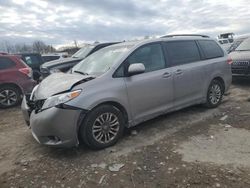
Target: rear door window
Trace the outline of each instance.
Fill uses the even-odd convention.
[[[6,57],[0,57],[0,70],[2,70],[10,68],[15,66],[15,63],[10,59]]]
[[[212,40],[200,40],[198,41],[201,48],[204,53],[206,59],[210,59],[214,58],[223,57],[224,55],[224,53],[220,46],[214,41]]]
[[[185,64],[193,62],[200,61],[200,55],[199,50],[195,41],[175,41],[171,42],[166,42],[165,45],[165,49],[169,58],[171,62],[172,67],[173,66]]]

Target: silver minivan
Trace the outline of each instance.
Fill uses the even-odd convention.
[[[123,134],[124,128],[133,126],[163,114],[197,104],[204,104],[210,108],[216,107],[221,103],[223,95],[228,89],[232,81],[231,66],[232,61],[228,58],[227,54],[214,39],[204,36],[172,36],[133,42],[125,42],[104,48],[91,55],[72,68],[69,73],[54,73],[42,81],[33,91],[30,96],[23,97],[22,110],[26,121],[31,128],[32,134],[37,141],[43,145],[70,147],[79,145],[79,140],[92,149],[101,149],[115,144]]]

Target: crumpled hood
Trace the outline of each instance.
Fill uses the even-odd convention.
[[[79,82],[89,81],[90,80],[95,78],[87,74],[86,76],[78,74],[71,74],[59,73],[55,73],[53,74],[52,74],[43,80],[38,86],[35,92],[34,93],[34,98],[35,100],[46,99],[49,97],[58,93],[66,91],[71,89],[73,85]]]
[[[43,68],[51,68],[55,66],[59,66],[57,65],[68,63],[79,62],[84,58],[78,58],[68,57],[70,58],[65,58],[51,61],[47,62],[40,66]]]
[[[234,61],[247,61],[245,60],[249,61],[250,59],[250,51],[234,51],[229,54],[229,55],[232,59]]]

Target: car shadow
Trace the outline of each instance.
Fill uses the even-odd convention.
[[[246,87],[250,87],[250,77],[233,77],[232,84],[236,86],[245,88]]]
[[[162,115],[150,120],[143,122],[136,126],[130,128],[126,128],[123,136],[115,146],[101,150],[92,150],[88,148],[82,143],[77,147],[71,148],[47,148],[47,155],[52,158],[70,159],[74,159],[81,158],[81,159],[94,158],[94,156],[97,156],[102,153],[108,154],[116,152],[124,147],[128,147],[128,144],[132,144],[132,143],[137,141],[137,136],[141,137],[146,138],[156,132],[158,133],[163,131],[167,131],[173,128],[177,125],[183,124],[183,128],[187,122],[190,118],[189,115],[193,114],[197,114],[198,117],[200,113],[203,114],[210,110],[206,108],[201,105],[196,105],[177,111]],[[131,135],[131,131],[135,131],[140,135]],[[44,145],[40,147],[45,147]]]

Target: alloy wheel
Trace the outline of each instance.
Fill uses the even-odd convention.
[[[210,90],[209,95],[209,99],[212,104],[215,105],[220,101],[222,94],[222,93],[220,85],[216,84],[213,84]]]
[[[111,113],[104,113],[99,116],[98,116],[94,122],[92,129],[92,133],[95,140],[100,143],[105,144],[106,144],[112,141],[117,135],[119,133],[120,125],[118,117],[115,114]]]
[[[11,106],[17,103],[18,97],[15,91],[8,89],[1,91],[0,94],[0,104],[4,106]]]

